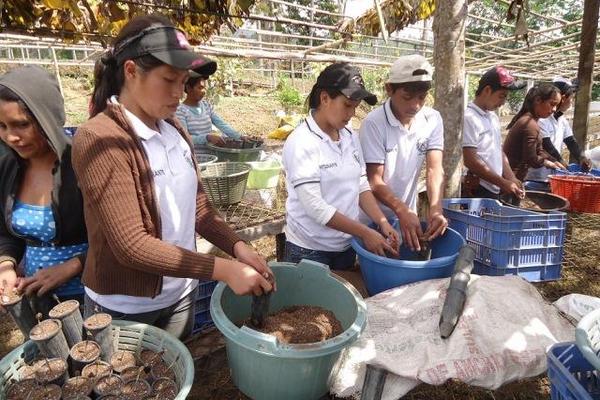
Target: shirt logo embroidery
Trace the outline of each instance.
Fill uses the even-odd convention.
[[[319,165],[319,168],[322,169],[327,169],[337,167],[337,163],[336,162],[332,162],[332,163],[323,164]]]
[[[428,148],[429,140],[429,138],[419,138],[417,141],[416,145],[419,155],[424,155],[426,152]]]
[[[154,177],[163,176],[165,175],[165,171],[162,169],[158,170],[154,170],[153,172],[153,175]]]
[[[398,148],[397,150],[397,146],[394,147],[390,149],[385,149],[386,153],[397,152]]]

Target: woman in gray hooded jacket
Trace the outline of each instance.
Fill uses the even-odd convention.
[[[82,299],[84,290],[78,277],[82,271],[87,245],[87,236],[83,213],[82,199],[71,164],[71,140],[64,134],[63,127],[65,121],[64,104],[56,79],[40,67],[28,66],[14,69],[0,77],[0,139],[9,150],[0,155],[0,293],[17,288],[21,292],[39,297],[54,293],[62,300],[71,298]],[[18,278],[17,266],[23,267],[23,277]]]

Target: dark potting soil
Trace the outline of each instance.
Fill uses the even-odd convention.
[[[40,383],[46,383],[53,382],[59,378],[65,373],[67,369],[67,365],[66,361],[60,358],[52,358],[50,359],[45,359],[35,362],[33,366],[35,370],[36,378]]]
[[[124,382],[129,382],[127,381],[139,379],[145,380],[149,377],[149,369],[142,366],[133,366],[127,368],[122,371],[120,375]]]
[[[49,318],[60,318],[70,314],[74,311],[79,308],[79,302],[76,300],[68,300],[60,303],[54,307],[49,311]]]
[[[110,363],[112,367],[115,372],[120,373],[126,369],[126,368],[131,367],[136,365],[136,359],[134,353],[127,351],[120,350],[116,352],[111,356]]]
[[[35,379],[28,379],[15,382],[9,385],[6,394],[6,400],[24,400],[29,399],[35,390],[39,388],[39,387]]]
[[[85,366],[82,370],[82,376],[90,378],[98,378],[103,376],[108,375],[112,372],[112,368],[109,364],[102,361],[97,361]]]
[[[89,330],[96,330],[101,329],[107,326],[112,322],[112,318],[109,314],[103,313],[99,313],[91,316],[84,321],[84,327]]]
[[[15,290],[9,291],[1,296],[0,297],[0,304],[5,305],[11,305],[16,303],[20,300],[22,296],[17,293],[16,288],[14,289]]]
[[[168,378],[172,380],[175,380],[175,374],[171,368],[168,367],[166,363],[162,362],[155,364],[151,369],[151,375],[154,380],[157,380],[161,378]]]
[[[315,343],[323,341],[336,336],[342,333],[342,328],[340,323],[332,312],[317,306],[296,305],[287,307],[275,313],[269,315],[265,318],[264,327],[258,331],[276,336],[280,342],[292,344],[311,343]]]
[[[97,360],[100,356],[101,350],[99,345],[93,341],[88,340],[77,343],[73,346],[70,351],[70,356],[75,360],[83,362],[91,362]]]
[[[58,385],[50,384],[37,389],[32,396],[32,400],[60,400],[62,395],[61,389]]]
[[[35,378],[35,368],[31,365],[25,365],[20,369],[19,370],[19,374],[20,380],[33,379]]]
[[[123,385],[121,392],[121,396],[130,400],[142,400],[151,393],[151,389],[149,384],[143,380],[133,380]]]
[[[157,352],[147,349],[143,349],[140,353],[139,357],[142,364],[152,366],[157,363],[162,362],[163,362],[162,357],[163,352]]]
[[[77,395],[88,396],[92,392],[94,385],[94,380],[92,379],[81,376],[73,377],[67,380],[67,382],[63,385],[62,389],[63,397],[68,398],[77,397]]]
[[[119,376],[115,375],[107,375],[98,379],[95,386],[94,390],[97,394],[101,396],[107,394],[119,394],[123,386],[123,381]]]
[[[46,340],[50,338],[56,334],[60,329],[60,325],[57,320],[47,319],[42,321],[33,327],[30,332],[30,338],[35,341],[41,341]]]
[[[155,380],[152,386],[153,392],[158,395],[164,400],[173,400],[177,396],[178,392],[178,388],[176,383],[172,380],[165,378]]]

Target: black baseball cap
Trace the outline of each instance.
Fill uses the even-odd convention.
[[[337,90],[349,99],[357,101],[363,100],[370,105],[377,105],[377,97],[366,89],[364,85],[364,81],[358,69],[347,63],[335,63],[326,67],[317,78],[316,87],[326,89],[332,89]]]
[[[116,46],[113,53],[119,65],[128,59],[134,59],[146,55],[151,55],[163,62],[176,68],[186,70],[192,70],[198,74],[207,76],[213,74],[217,68],[217,64],[213,61],[193,51],[184,33],[180,30],[174,27],[161,24],[154,24]]]
[[[495,66],[484,73],[479,82],[479,90],[482,90],[486,86],[490,86],[494,90],[506,89],[511,91],[523,89],[526,85],[526,82],[518,81],[516,79],[504,66]]]
[[[563,77],[555,77],[552,82],[553,85],[557,87],[560,91],[562,96],[567,94],[567,93],[571,94],[578,90],[578,79],[574,79],[573,81]]]

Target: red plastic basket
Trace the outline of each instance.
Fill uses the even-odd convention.
[[[600,178],[589,177],[585,176],[568,176],[554,175],[550,177],[551,192],[564,197],[570,201],[570,211],[592,213],[600,213]]]

